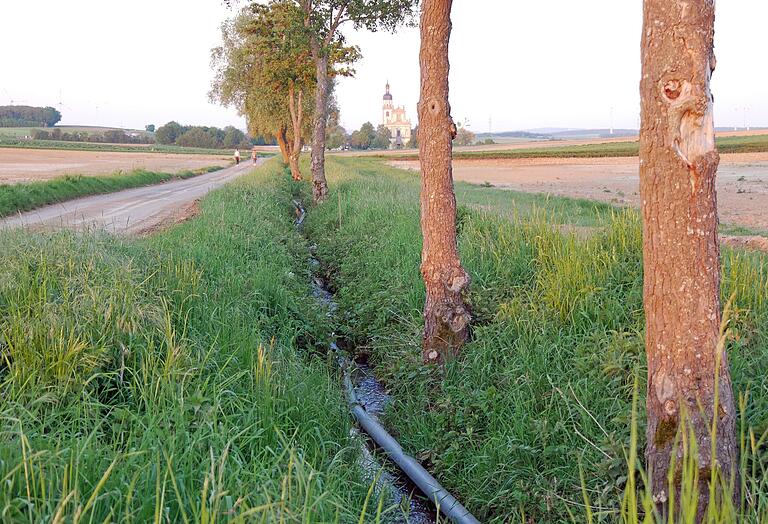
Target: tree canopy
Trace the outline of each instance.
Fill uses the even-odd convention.
[[[40,107],[11,105],[12,106],[0,106],[0,127],[34,127],[39,126],[48,127],[52,127],[61,120],[62,116],[60,112],[52,107]]]
[[[314,81],[313,69],[304,31],[299,29],[302,18],[297,6],[289,0],[277,0],[265,5],[253,4],[242,9],[236,17],[222,25],[222,45],[212,50],[212,60],[216,73],[210,94],[211,99],[235,108],[247,120],[249,132],[253,135],[277,137],[282,149],[288,143],[303,142],[308,135],[310,119],[302,116],[312,112]]]

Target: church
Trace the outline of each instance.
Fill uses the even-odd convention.
[[[395,107],[393,103],[393,98],[390,92],[390,86],[387,81],[386,87],[386,91],[383,97],[382,123],[391,132],[391,143],[390,148],[402,148],[407,145],[411,137],[412,130],[410,121],[406,115],[405,107]]]

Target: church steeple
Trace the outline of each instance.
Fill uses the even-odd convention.
[[[383,97],[383,100],[387,101],[391,101],[392,100],[392,96],[390,93],[390,86],[388,80],[386,84],[386,89],[385,93]]]

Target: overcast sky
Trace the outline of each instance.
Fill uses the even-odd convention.
[[[127,2],[88,0],[48,0],[22,1],[0,0],[0,104],[62,105],[63,124],[86,124],[142,128],[147,123],[162,124],[170,120],[191,124],[244,127],[244,122],[233,110],[217,107],[206,100],[211,81],[210,50],[220,39],[219,23],[234,13],[217,0],[134,0]],[[454,0],[451,48],[451,102],[455,120],[467,121],[475,132],[515,130],[545,127],[608,127],[613,117],[613,126],[637,128],[639,107],[638,95],[641,0],[543,0],[535,2],[514,2],[507,0]],[[768,3],[764,0],[732,0],[717,2],[716,42],[717,68],[712,82],[717,126],[768,125],[768,71],[764,56]],[[405,106],[414,124],[418,97],[418,29],[404,28],[395,35],[348,32],[349,41],[360,46],[364,57],[357,65],[357,77],[340,81],[338,92],[343,124],[350,130],[367,121],[379,124],[384,83],[389,79],[395,104]]]

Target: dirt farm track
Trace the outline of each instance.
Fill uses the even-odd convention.
[[[107,174],[120,170],[126,171],[141,168],[153,171],[175,173],[181,171],[218,165],[223,166],[228,165],[231,157],[224,155],[173,154],[142,152],[105,152],[0,148],[0,184],[16,183],[50,179],[59,176],[71,174],[90,175],[100,175]]]

